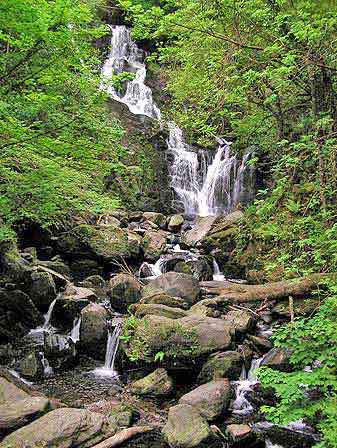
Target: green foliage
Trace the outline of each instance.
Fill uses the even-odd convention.
[[[292,351],[291,362],[294,368],[293,373],[285,373],[266,368],[259,369],[258,375],[264,385],[273,387],[279,401],[277,407],[264,406],[263,410],[272,421],[282,424],[287,424],[302,418],[319,428],[324,435],[324,439],[319,446],[323,448],[337,447],[336,435],[337,407],[337,328],[336,324],[337,316],[337,287],[332,285],[330,295],[324,302],[315,316],[310,319],[298,319],[293,323],[279,329],[275,337],[275,346],[289,347]]]
[[[112,76],[112,84],[114,88],[118,91],[122,91],[126,81],[131,81],[135,78],[135,74],[133,73],[127,72],[123,72]]]

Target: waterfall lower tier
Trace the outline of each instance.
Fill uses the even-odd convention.
[[[115,377],[119,376],[114,369],[114,365],[119,345],[121,332],[122,332],[122,323],[118,323],[114,328],[113,332],[109,331],[108,335],[106,352],[105,357],[105,362],[103,367],[95,369],[94,374],[98,376]]]

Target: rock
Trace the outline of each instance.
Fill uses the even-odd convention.
[[[31,380],[43,378],[44,374],[44,367],[42,361],[41,355],[37,352],[34,351],[30,353],[19,362],[19,367],[18,369],[22,376]]]
[[[82,310],[81,316],[80,339],[80,348],[82,352],[94,357],[103,358],[106,350],[107,330],[108,313],[104,307],[95,303],[91,303]]]
[[[260,422],[252,425],[252,429],[259,439],[268,439],[277,446],[283,445],[281,446],[288,448],[306,448],[317,445],[321,440],[321,436],[312,429],[308,431],[306,426],[300,423],[294,423],[287,426],[283,426],[266,422]]]
[[[291,358],[291,350],[289,349],[275,347],[268,352],[263,358],[261,363],[261,367],[264,366],[269,367],[276,370],[288,372],[291,371],[290,356]]]
[[[106,416],[83,409],[62,408],[51,411],[37,420],[7,436],[0,444],[0,448],[25,448],[28,446],[45,446],[61,448],[69,448],[75,446],[83,448],[91,447],[102,440],[112,435],[116,432],[116,426],[109,422]]]
[[[228,379],[221,379],[204,384],[200,386],[188,393],[182,396],[179,401],[179,404],[187,404],[192,406],[197,409],[201,416],[210,421],[214,420],[216,418],[221,416],[227,409],[229,405],[231,397],[231,387]]]
[[[0,253],[0,263],[2,267],[2,273],[10,279],[17,284],[27,285],[29,284],[32,271],[32,264],[21,256],[15,246],[13,246],[3,253]]]
[[[62,261],[60,260],[48,260],[46,261],[38,260],[34,263],[37,267],[41,266],[56,272],[68,278],[70,277],[70,270],[69,266]],[[55,281],[57,285],[57,280],[54,276],[54,281]]]
[[[127,354],[133,350],[133,340],[142,342],[142,349],[138,355],[140,361],[151,362],[159,351],[165,353],[164,363],[168,366],[173,367],[181,366],[183,368],[189,367],[195,363],[195,359],[219,350],[226,350],[231,344],[231,336],[230,329],[222,319],[217,319],[193,315],[178,319],[171,319],[160,316],[148,315],[138,321],[133,335],[129,342],[126,343],[125,348]]]
[[[77,282],[82,281],[89,275],[100,275],[103,273],[103,269],[96,260],[86,259],[76,260],[71,263],[70,267],[72,276]]]
[[[213,279],[213,270],[208,261],[207,257],[199,257],[197,260],[179,261],[175,264],[174,269],[175,272],[179,272],[191,275],[200,281],[205,281]]]
[[[239,353],[235,351],[226,351],[228,352],[217,353],[210,356],[210,357],[203,366],[198,378],[199,383],[204,383],[212,380],[216,380],[222,378],[227,378],[231,380],[237,380],[240,375],[243,363],[243,359]]]
[[[186,232],[184,236],[182,241],[185,245],[189,247],[197,245],[208,233],[211,229],[217,218],[214,216],[209,216],[207,217],[198,217],[192,229]]]
[[[50,406],[49,400],[44,397],[40,397],[36,396],[27,398],[12,402],[8,402],[0,406],[0,436],[3,436],[19,428],[28,424],[48,411]]]
[[[245,439],[250,436],[251,436],[252,432],[252,428],[249,425],[245,424],[231,424],[227,426],[226,430],[229,435],[230,435],[231,439],[235,442]]]
[[[170,307],[165,305],[157,304],[139,304],[136,309],[135,315],[139,318],[143,317],[147,315],[152,315],[163,316],[172,319],[178,319],[187,316],[188,314],[187,312],[179,308]]]
[[[162,431],[165,439],[171,448],[216,448],[222,445],[218,444],[212,431],[206,420],[201,416],[195,408],[187,404],[177,404],[179,405],[169,408],[168,420]]]
[[[190,275],[179,273],[169,272],[164,274],[149,282],[149,284],[144,287],[142,293],[143,297],[158,293],[164,292],[167,294],[174,297],[179,297],[191,305],[193,305],[197,300],[199,296],[200,292],[199,284],[197,280]]]
[[[143,212],[141,211],[131,211],[129,214],[129,222],[140,222],[143,217]]]
[[[173,390],[173,381],[168,375],[165,369],[159,368],[153,372],[146,377],[132,383],[130,388],[131,392],[137,395],[142,396],[159,397],[163,397],[167,396],[171,394]]]
[[[131,426],[134,419],[137,413],[133,407],[127,404],[120,403],[113,407],[109,414],[109,419],[120,428],[127,428]]]
[[[234,328],[236,332],[241,333],[245,333],[249,331],[254,327],[255,323],[255,319],[252,315],[252,314],[247,311],[237,310],[233,310],[228,312],[225,316],[225,320],[230,326]]]
[[[184,223],[184,219],[182,215],[177,214],[170,217],[168,225],[168,230],[172,232],[179,232],[181,229]]]
[[[45,312],[47,311],[51,302],[55,299],[57,294],[56,290],[56,286],[52,275],[46,272],[33,272],[31,275],[31,284],[29,294],[33,302],[37,308]]]
[[[133,275],[121,273],[122,274],[118,274],[110,280],[110,288],[109,292],[111,305],[115,310],[122,312],[126,312],[129,305],[136,303],[140,300],[141,294],[141,285],[137,279]]]
[[[263,352],[270,350],[272,347],[273,346],[271,341],[264,337],[256,336],[252,335],[248,335],[247,337],[253,344],[257,349]]]
[[[163,252],[165,248],[167,239],[167,232],[160,230],[150,230],[145,233],[143,240],[143,244],[144,256],[146,260],[152,261],[156,261],[160,256]]]
[[[60,252],[72,257],[83,257],[105,262],[109,262],[121,258],[129,258],[131,254],[126,230],[112,226],[94,226],[85,224],[81,224],[73,229],[72,231],[64,234],[58,239],[58,247]]]
[[[106,284],[104,279],[99,275],[92,275],[88,277],[84,279],[84,280],[82,283],[83,287],[88,288],[98,289],[102,289],[105,288]]]
[[[12,382],[8,379],[3,376],[0,376],[0,404],[1,406],[8,403],[12,403],[21,400],[29,398],[30,395],[25,391]]]
[[[162,213],[150,212],[146,212],[144,213],[143,214],[143,218],[145,221],[149,221],[155,224],[159,227],[163,229],[165,229],[166,225],[166,218]]]
[[[95,293],[92,289],[81,287],[75,286],[72,284],[68,284],[63,294],[63,296],[66,300],[70,300],[79,301],[84,300],[88,301],[93,302],[97,301],[98,299]]]
[[[70,336],[63,335],[55,333],[44,333],[44,348],[45,354],[50,364],[54,368],[59,369],[68,367],[72,366],[75,362],[76,356],[76,347],[75,343]]]
[[[146,296],[141,299],[140,303],[149,304],[151,303],[156,304],[160,304],[171,307],[177,308],[188,309],[189,307],[188,303],[181,298],[179,297],[173,297],[163,292],[161,294],[160,292],[152,295]]]
[[[127,231],[127,236],[129,247],[130,253],[132,257],[136,257],[140,256],[142,248],[143,240],[143,238],[135,232],[131,231]]]
[[[12,341],[23,336],[29,329],[34,328],[43,322],[43,317],[27,294],[19,290],[10,290],[0,289],[0,314],[1,318],[0,323],[0,338],[3,342]]]

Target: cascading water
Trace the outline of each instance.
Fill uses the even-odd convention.
[[[105,357],[105,363],[103,367],[94,370],[94,374],[100,376],[116,377],[117,373],[114,369],[114,365],[119,345],[122,328],[122,324],[118,322],[114,328],[113,332],[109,329],[106,352]]]
[[[133,114],[138,115],[144,115],[156,119],[160,119],[160,112],[157,106],[153,102],[151,89],[145,85],[146,73],[146,68],[143,62],[144,56],[144,52],[138,48],[131,38],[130,30],[123,26],[110,27],[112,32],[111,49],[109,57],[104,64],[102,71],[103,79],[101,88],[105,90],[116,100],[126,105]],[[122,95],[111,83],[112,75],[117,75],[124,72],[134,73],[134,79],[126,82],[126,92]]]
[[[172,122],[167,123],[169,134],[167,142],[169,163],[168,169],[171,180],[170,184],[183,208],[186,214],[194,216],[202,216],[217,215],[229,212],[240,202],[247,202],[250,198],[251,192],[246,192],[244,187],[246,176],[252,178],[253,173],[247,164],[251,154],[247,153],[240,163],[235,155],[231,155],[230,148],[231,143],[222,139],[218,139],[219,146],[213,157],[210,151],[196,151],[185,142],[181,129]],[[112,26],[111,52],[102,69],[102,81],[101,88],[108,92],[113,99],[126,105],[134,115],[144,115],[157,120],[161,119],[160,109],[154,103],[151,89],[145,84],[146,74],[146,67],[144,63],[144,52],[140,50],[132,39],[130,30],[124,26]],[[122,93],[111,84],[112,77],[124,72],[133,73],[134,79],[125,81],[126,88]]]
[[[220,270],[219,266],[216,260],[214,258],[213,260],[213,280],[216,281],[223,281],[225,278],[223,274]]]
[[[73,327],[70,334],[70,337],[74,343],[78,342],[80,339],[80,331],[81,321],[81,317],[78,317],[74,319]]]

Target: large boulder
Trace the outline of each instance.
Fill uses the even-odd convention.
[[[200,281],[205,281],[213,279],[213,270],[209,261],[208,257],[202,256],[195,260],[179,261],[175,264],[174,269],[175,272],[179,272],[191,275]]]
[[[228,312],[225,316],[225,321],[238,333],[245,333],[253,329],[256,322],[256,320],[250,312],[241,310],[233,310]]]
[[[108,332],[107,327],[107,323],[109,315],[106,309],[100,305],[95,303],[91,303],[82,310],[81,316],[80,339],[80,346],[81,352],[85,353],[96,358],[104,358],[107,336]]]
[[[57,294],[56,290],[56,286],[53,278],[51,274],[47,272],[33,272],[31,276],[31,284],[29,294],[33,302],[37,308],[43,311],[47,311],[51,302],[55,299]]]
[[[156,261],[160,256],[163,252],[165,248],[167,240],[167,232],[160,230],[148,230],[145,234],[143,240],[143,244],[144,256],[146,260],[152,261]]]
[[[178,214],[177,214],[170,217],[168,225],[168,230],[172,232],[179,232],[181,229],[184,223],[184,219],[182,215]]]
[[[63,294],[63,296],[66,300],[70,300],[79,301],[84,300],[88,301],[93,302],[97,301],[98,299],[95,293],[92,289],[83,287],[79,287],[69,283],[66,288]]]
[[[134,329],[130,340],[123,344],[126,354],[130,356],[134,354],[134,342],[138,347],[137,356],[139,360],[148,363],[153,362],[155,355],[159,352],[163,352],[165,355],[163,362],[166,366],[173,368],[179,366],[183,368],[188,367],[195,363],[195,360],[213,352],[227,349],[231,344],[231,334],[230,329],[222,319],[217,319],[193,315],[177,319],[170,319],[165,317],[152,315],[148,315],[138,321]]]
[[[188,303],[183,299],[179,297],[173,297],[168,294],[164,292],[159,292],[143,297],[140,301],[141,304],[160,304],[171,307],[177,308],[188,309],[189,307]]]
[[[163,397],[167,396],[171,394],[173,390],[173,383],[172,378],[169,377],[165,369],[159,368],[153,372],[145,377],[132,383],[130,388],[131,392],[135,394],[140,396],[159,397]]]
[[[165,439],[171,448],[216,448],[221,446],[221,444],[215,437],[210,427],[205,419],[201,416],[196,408],[187,404],[177,404],[179,405],[169,408],[168,420],[162,431]]]
[[[215,222],[217,218],[214,216],[209,216],[205,217],[198,217],[192,229],[186,232],[183,238],[183,243],[188,247],[197,245],[210,231]]]
[[[107,226],[94,226],[85,224],[81,224],[73,229],[72,231],[62,235],[58,241],[58,247],[61,252],[73,257],[79,256],[81,257],[97,259],[104,262],[109,262],[121,258],[129,258],[131,254],[126,230],[117,227],[113,225]]]
[[[45,446],[59,448],[68,448],[77,446],[83,448],[91,447],[99,442],[103,439],[107,438],[115,433],[117,428],[103,415],[83,409],[61,408],[48,413],[37,420],[7,436],[0,444],[0,448],[27,448],[27,446]]]
[[[35,351],[32,351],[25,356],[19,363],[18,369],[21,375],[26,378],[30,380],[35,380],[43,378],[44,374],[44,367],[41,354]]]
[[[231,380],[236,380],[239,378],[243,363],[242,356],[238,352],[234,351],[227,351],[225,352],[217,353],[210,356],[209,358],[203,366],[201,371],[198,377],[199,383],[205,383],[212,380],[216,380],[222,378],[227,378]]]
[[[129,274],[120,273],[118,274],[110,280],[110,288],[109,292],[111,305],[116,310],[120,312],[126,312],[129,305],[136,303],[140,300],[141,294],[141,285],[137,279],[133,275]]]
[[[166,317],[172,319],[178,319],[184,317],[188,315],[187,311],[182,310],[181,308],[177,308],[164,305],[160,304],[141,304],[136,307],[135,315],[139,318],[143,317],[147,315],[154,315]]]
[[[28,424],[50,410],[50,401],[46,398],[37,396],[18,400],[13,402],[8,402],[0,406],[0,437],[16,430],[19,428]]]
[[[166,217],[162,213],[152,212],[147,212],[143,213],[143,218],[145,221],[149,221],[155,224],[159,227],[163,229],[166,227]]]
[[[2,375],[0,377],[0,404],[1,406],[6,403],[10,403],[29,398],[30,396],[28,392],[19,387],[13,382],[8,378]]]
[[[3,341],[11,341],[24,335],[29,329],[34,328],[43,322],[43,317],[27,294],[19,290],[10,290],[0,289],[0,314],[1,318],[0,323],[0,339]]]
[[[226,427],[226,431],[227,433],[230,437],[232,441],[236,443],[243,440],[251,437],[252,433],[252,428],[247,424],[231,424]]]
[[[202,416],[207,420],[211,421],[222,415],[227,409],[229,405],[231,397],[231,386],[228,379],[220,379],[222,380],[212,381],[202,385],[181,397],[179,401],[180,404],[187,404],[192,406],[197,409],[201,416]]]
[[[158,293],[164,292],[169,295],[175,297],[179,297],[191,305],[193,305],[197,300],[200,294],[200,289],[198,281],[194,277],[190,275],[179,273],[173,272],[169,272],[164,274],[149,282],[149,284],[144,287],[142,293],[143,297],[151,295]]]

